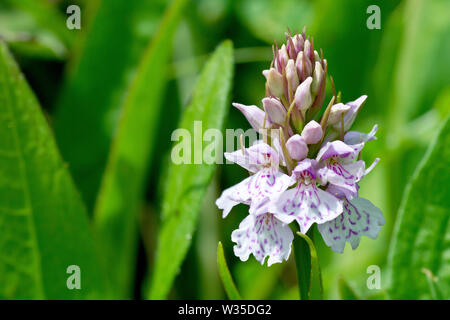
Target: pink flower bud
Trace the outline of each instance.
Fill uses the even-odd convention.
[[[299,85],[295,93],[295,103],[297,107],[298,108],[303,111],[306,111],[311,106],[313,101],[311,95],[310,88],[312,81],[312,79],[313,78],[309,77]]]
[[[311,92],[315,95],[318,93],[321,83],[324,77],[324,71],[320,62],[318,61],[316,61],[313,75],[313,81],[311,87]]]
[[[272,68],[268,71],[267,76],[267,81],[270,92],[270,93],[276,97],[281,97],[284,93],[284,89],[282,76],[276,69]]]
[[[318,122],[317,124],[317,122],[313,120],[307,123],[302,131],[301,135],[304,140],[307,144],[314,144],[318,143],[321,139],[323,134],[322,128]]]
[[[306,143],[300,135],[296,134],[294,136],[290,137],[286,143],[286,147],[291,158],[298,161],[303,159],[307,157],[308,152],[308,148]]]
[[[339,103],[332,106],[328,118],[327,124],[332,125],[338,123],[341,119],[341,115],[345,114],[350,108],[351,107],[342,103]]]
[[[286,69],[285,67],[286,73],[286,77],[290,85],[290,89],[293,91],[298,87],[299,83],[299,79],[297,73],[294,60],[290,59],[287,64]]]
[[[272,98],[264,98],[262,101],[264,109],[266,112],[271,122],[281,125],[284,124],[286,116],[286,111],[284,107],[278,99]]]
[[[300,51],[298,55],[296,61],[296,65],[300,81],[303,81],[312,74],[312,64],[308,57],[305,55],[303,51]]]

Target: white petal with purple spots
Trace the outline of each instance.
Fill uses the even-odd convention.
[[[286,223],[289,223],[295,220],[298,222],[302,233],[306,233],[313,223],[323,223],[332,220],[342,213],[342,201],[338,199],[329,193],[319,188],[313,183],[307,184],[299,183],[298,187],[286,191],[274,202],[269,206],[269,212],[275,213],[276,217]]]
[[[319,225],[318,229],[327,245],[330,246],[333,251],[341,253],[343,252],[346,241],[351,244],[352,249],[356,249],[360,242],[361,237],[364,235],[369,237],[375,239],[385,222],[385,220],[380,210],[372,204],[369,200],[357,197],[349,201],[344,199],[343,206],[344,209],[342,214],[332,221],[327,222]]]
[[[243,261],[247,261],[251,253],[260,263],[264,265],[265,257],[269,257],[267,262],[269,267],[274,263],[278,263],[288,259],[291,251],[291,245],[293,238],[293,234],[289,226],[281,222],[272,214],[267,213],[257,216],[249,215],[240,223],[239,228],[232,233],[231,237],[233,242],[235,242],[234,251],[235,255]]]
[[[227,216],[233,207],[239,203],[250,204],[251,195],[249,191],[251,181],[253,176],[251,176],[237,184],[223,191],[220,197],[216,200],[216,204],[218,208],[223,210],[223,219]]]
[[[261,170],[252,176],[249,186],[249,192],[251,199],[250,208],[249,210],[250,214],[258,215],[267,212],[268,205],[270,204],[271,200],[275,199],[296,181],[287,175],[273,168],[266,168]]]

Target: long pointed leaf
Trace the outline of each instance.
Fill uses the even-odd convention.
[[[207,187],[211,179],[215,165],[202,162],[201,164],[170,164],[163,203],[163,218],[162,227],[159,233],[155,263],[150,286],[149,299],[162,299],[166,297],[190,245],[192,235],[195,230],[199,210]],[[180,127],[186,129],[190,134],[190,138],[195,139],[194,143],[190,143],[190,148],[191,155],[202,154],[206,146],[211,143],[197,143],[202,137],[194,133],[195,121],[200,121],[203,133],[210,128],[221,129],[228,109],[227,99],[230,91],[233,67],[232,44],[229,40],[218,47],[203,69],[194,91],[193,99],[183,115]]]
[[[107,160],[111,142],[116,132],[117,125],[126,94],[131,83],[136,78],[136,67],[150,40],[161,12],[158,1],[150,0],[131,1],[119,0],[88,0],[98,2],[98,4],[90,4],[95,12],[89,27],[85,27],[85,19],[90,12],[87,7],[82,7],[82,30],[87,34],[72,52],[73,60],[69,61],[67,80],[62,89],[61,97],[58,102],[54,120],[55,135],[63,157],[68,163],[75,181],[90,212],[94,206]]]
[[[137,230],[138,212],[141,202],[147,170],[150,166],[151,154],[155,142],[159,116],[162,108],[161,99],[166,80],[168,58],[171,51],[172,38],[187,0],[175,0],[168,10],[158,32],[144,56],[139,67],[137,76],[131,87],[130,92],[126,99],[122,116],[117,134],[112,147],[95,210],[94,217],[96,229],[102,241],[107,264],[110,266],[109,271],[117,293],[123,297],[129,297],[132,287],[137,245]]]
[[[57,150],[52,134],[40,109],[38,103],[8,51],[4,42],[0,40],[0,277],[0,298],[13,299],[67,299],[106,298],[105,285],[88,223],[86,211],[63,162]],[[67,268],[72,265],[79,265],[81,273],[81,289],[69,290],[66,283],[68,279]]]

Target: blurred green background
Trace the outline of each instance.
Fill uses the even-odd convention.
[[[322,48],[328,63],[328,73],[332,75],[345,103],[365,94],[369,97],[355,124],[356,131],[368,132],[376,122],[379,126],[378,139],[364,147],[363,159],[370,163],[377,157],[381,158],[379,165],[361,184],[360,195],[369,199],[382,210],[387,222],[376,241],[364,237],[355,252],[347,245],[344,254],[333,253],[323,242],[320,236],[316,236],[326,299],[340,299],[338,280],[343,278],[360,298],[386,299],[388,280],[386,264],[397,214],[407,184],[430,143],[450,111],[450,0],[375,1],[333,0],[191,0],[183,10],[172,40],[163,46],[169,53],[169,64],[163,73],[153,75],[167,78],[167,84],[160,99],[161,111],[152,127],[147,129],[154,142],[149,170],[142,178],[146,197],[128,205],[139,207],[139,240],[130,254],[132,261],[131,293],[125,297],[144,298],[149,284],[148,270],[153,270],[164,187],[170,153],[172,131],[177,128],[182,112],[191,99],[195,82],[206,60],[223,39],[232,39],[235,67],[232,82],[231,101],[259,105],[264,95],[264,78],[261,71],[270,65],[272,42],[283,43],[286,29],[302,31],[303,26],[314,39],[315,48]],[[0,0],[0,36],[5,40],[39,101],[55,134],[58,147],[82,196],[88,212],[93,212],[111,145],[116,133],[120,113],[147,47],[154,38],[170,0],[87,0],[83,1],[33,0]],[[226,298],[217,272],[216,253],[218,240],[223,243],[229,267],[243,297],[251,299],[298,299],[295,265],[292,257],[285,263],[269,267],[259,265],[253,257],[244,263],[234,256],[230,236],[246,214],[247,206],[239,205],[224,221],[214,203],[221,191],[243,179],[248,173],[236,165],[222,165],[217,168],[203,201],[192,243],[168,297],[180,299],[218,299]],[[81,30],[66,29],[66,7],[75,3],[81,7]],[[381,290],[368,290],[366,269],[371,265],[381,266]],[[381,29],[369,30],[366,25],[368,5],[378,5],[381,10]],[[233,107],[225,121],[225,128],[248,128],[245,118]],[[331,88],[327,87],[327,102],[331,96]],[[150,85],[144,91],[161,89]],[[128,148],[135,147],[130,139]]]

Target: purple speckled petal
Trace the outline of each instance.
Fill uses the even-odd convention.
[[[325,242],[333,251],[341,253],[344,251],[345,243],[350,242],[352,249],[356,249],[360,242],[361,237],[364,235],[369,237],[375,239],[385,222],[384,218],[380,210],[371,203],[370,201],[363,198],[354,198],[352,201],[344,200],[343,207],[343,213],[333,220],[318,225],[318,228]]]
[[[266,168],[253,175],[249,185],[249,192],[251,199],[249,214],[258,215],[266,213],[271,201],[277,198],[281,194],[290,186],[295,183],[295,180],[291,177],[273,168]]]
[[[328,142],[320,149],[316,159],[319,162],[325,160],[326,160],[331,157],[335,156],[343,158],[348,157],[354,153],[356,151],[352,147],[339,140],[334,140],[336,141]]]
[[[298,222],[302,233],[306,233],[313,223],[322,223],[335,219],[342,211],[342,201],[338,199],[329,193],[318,188],[314,183],[306,185],[300,182],[296,188],[288,190],[281,195],[280,198],[269,207],[269,212],[274,213],[276,217],[285,223],[289,223],[295,220]]]
[[[344,141],[346,144],[353,145],[358,144],[362,142],[367,143],[365,142],[371,141],[377,139],[375,136],[376,133],[378,128],[377,124],[375,124],[370,132],[367,134],[356,131],[350,131],[346,133],[344,137]]]
[[[229,213],[234,206],[240,203],[249,204],[251,199],[251,195],[249,191],[249,186],[252,180],[252,176],[247,178],[239,183],[223,191],[220,197],[216,200],[216,204],[218,208],[223,210],[223,218],[225,218]]]
[[[341,163],[337,161],[330,161],[326,162],[325,166],[319,169],[318,172],[319,179],[323,184],[328,183],[341,190],[341,192],[345,194],[348,199],[350,199],[357,195],[357,183],[361,180],[365,173],[365,165],[364,161],[359,160],[359,161],[348,163]]]
[[[231,239],[235,242],[234,251],[235,255],[243,261],[247,261],[250,255],[253,254],[259,263],[264,264],[266,257],[269,257],[267,263],[269,267],[274,263],[278,263],[288,259],[291,251],[291,245],[293,238],[293,234],[289,226],[280,222],[273,214],[267,213],[257,216],[249,215],[241,222],[238,229],[232,232]]]
[[[299,162],[292,172],[292,177],[296,179],[299,179],[302,174],[307,172],[312,179],[316,179],[317,173],[318,164],[316,160],[307,158]]]

